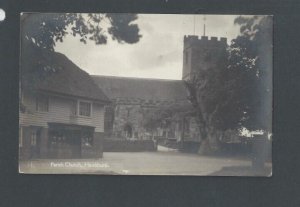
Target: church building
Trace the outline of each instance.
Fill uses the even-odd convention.
[[[112,137],[134,139],[146,139],[158,137],[159,138],[175,139],[178,141],[191,141],[200,142],[201,138],[194,115],[192,106],[188,99],[188,93],[184,82],[192,79],[194,74],[202,71],[206,71],[223,61],[226,56],[227,40],[226,38],[211,37],[209,40],[207,36],[190,36],[184,36],[182,80],[169,80],[155,79],[135,78],[104,76],[92,76],[93,80],[105,94],[111,99],[112,103],[110,106],[106,106],[104,130],[107,138]]]

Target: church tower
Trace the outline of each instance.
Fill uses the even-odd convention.
[[[196,72],[208,70],[211,68],[218,67],[219,64],[225,64],[226,58],[227,38],[221,37],[218,41],[218,37],[211,37],[209,40],[207,36],[201,36],[201,39],[197,36],[193,35],[184,36],[183,60],[182,80],[190,80]]]

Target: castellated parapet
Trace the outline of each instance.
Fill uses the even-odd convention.
[[[225,64],[226,58],[227,38],[223,37],[219,39],[216,37],[201,36],[200,38],[194,35],[188,35],[184,36],[183,59],[183,64],[182,79],[187,80],[191,79],[193,75],[199,72],[207,70],[214,68],[219,67],[219,65]]]
[[[185,49],[192,46],[199,47],[208,46],[206,47],[217,46],[226,47],[227,45],[227,38],[223,37],[222,36],[219,40],[218,37],[210,37],[210,39],[209,40],[208,36],[201,36],[199,39],[199,36],[193,35],[185,35],[184,38],[184,49]]]

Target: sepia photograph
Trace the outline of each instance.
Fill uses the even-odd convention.
[[[85,174],[110,175],[231,176],[272,176],[272,127],[273,97],[273,16],[267,15],[164,14],[104,13],[20,13],[20,20],[19,123],[19,173],[32,174]]]

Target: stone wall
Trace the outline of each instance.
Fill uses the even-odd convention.
[[[209,40],[207,36],[203,36],[200,38],[197,36],[185,36],[184,39],[183,65],[182,76],[183,80],[188,80],[194,75],[192,74],[200,71],[198,70],[204,71],[208,70],[212,68],[217,67],[221,64],[224,64],[226,61],[226,57],[227,39],[221,37],[219,41],[217,37],[211,37]]]
[[[152,140],[133,140],[115,139],[105,139],[104,142],[104,151],[107,152],[130,152],[149,151],[157,151],[157,147],[156,142],[155,142]]]
[[[119,105],[116,105],[114,118],[113,129],[114,136],[119,137],[138,138],[140,134],[142,129],[143,111],[140,105],[134,104],[123,104]]]
[[[162,119],[159,121],[155,121],[155,115],[159,117],[160,113],[162,113],[169,107],[159,105],[157,101],[152,101],[152,105],[148,104],[146,105],[144,100],[139,103],[131,103],[129,98],[126,102],[114,102],[114,110],[109,110],[114,113],[113,115],[114,119],[112,123],[113,127],[113,131],[110,135],[106,135],[106,138],[122,138],[145,139],[162,138],[175,139],[178,141],[185,140],[200,141],[200,135],[195,118],[190,116],[183,116],[182,114],[178,114],[175,110],[170,116],[167,121]],[[183,128],[183,118],[186,125]],[[152,120],[152,130],[149,126]]]
[[[146,126],[149,121],[153,116],[160,108],[159,102],[155,101],[147,100],[149,101],[143,100],[137,103],[135,101],[134,103],[129,99],[127,99],[127,102],[121,101],[123,102],[116,102],[114,105],[114,110],[113,130],[112,137],[123,138],[147,139],[156,136],[162,133],[159,126],[152,130],[146,127]]]

